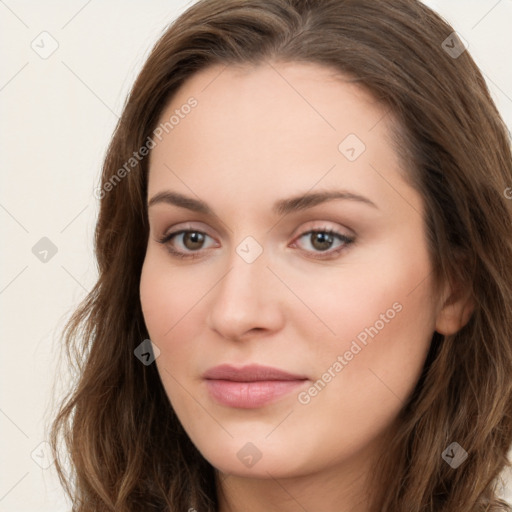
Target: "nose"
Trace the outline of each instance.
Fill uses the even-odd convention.
[[[267,267],[268,261],[264,251],[255,261],[248,263],[235,252],[229,261],[230,265],[228,270],[221,279],[210,295],[210,303],[207,321],[209,328],[215,331],[224,338],[232,340],[242,340],[259,333],[259,335],[277,331],[282,327],[284,318],[284,302],[286,298],[285,290],[283,285],[272,271]]]

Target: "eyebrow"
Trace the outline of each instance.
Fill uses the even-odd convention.
[[[275,202],[272,209],[273,213],[280,216],[288,214],[292,212],[308,209],[325,202],[337,199],[356,201],[378,209],[377,205],[369,199],[363,196],[348,191],[340,190],[325,191],[312,193],[307,193],[285,199],[282,199]],[[214,215],[213,211],[206,202],[172,191],[166,190],[158,193],[151,198],[148,203],[148,208],[161,203],[173,205],[207,215]]]

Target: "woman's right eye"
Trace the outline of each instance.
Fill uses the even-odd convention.
[[[165,245],[171,254],[182,259],[187,258],[196,258],[200,256],[197,251],[204,248],[203,245],[206,238],[212,238],[204,232],[197,230],[180,230],[166,235],[158,241]],[[173,244],[174,240],[178,241],[184,249],[177,249]]]

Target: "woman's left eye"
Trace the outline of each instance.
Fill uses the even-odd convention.
[[[321,259],[329,259],[337,255],[356,240],[354,236],[348,236],[331,229],[312,229],[296,238],[297,241],[305,237],[309,241],[309,245],[314,248],[313,253],[317,253],[311,257]],[[332,249],[332,246],[337,239],[339,244],[336,248]]]
[[[305,252],[318,254],[312,256],[313,258],[326,259],[334,257],[349,245],[354,242],[355,238],[343,234],[331,229],[314,229],[306,232],[298,236],[295,240],[300,240],[306,237],[312,250],[303,249]],[[196,258],[201,256],[200,250],[204,248],[204,244],[207,238],[212,238],[205,233],[197,230],[182,230],[167,234],[158,242],[165,244],[171,254],[182,259],[187,258]],[[175,239],[181,242],[182,249],[177,249],[172,243]],[[332,246],[337,239],[339,245],[333,249]],[[296,245],[295,241],[292,246]]]

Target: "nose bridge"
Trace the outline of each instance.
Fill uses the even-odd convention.
[[[267,253],[259,243],[252,237],[247,237],[235,247],[228,260],[228,270],[217,286],[212,300],[209,317],[210,326],[226,337],[233,338],[239,337],[249,330],[256,328],[272,329],[277,327],[280,315],[275,283],[270,282],[276,278],[267,267],[268,263]]]
[[[220,293],[217,299],[236,303],[242,299],[246,305],[252,304],[253,308],[260,302],[266,299],[269,289],[267,281],[272,274],[267,267],[267,255],[260,244],[256,245],[255,240],[243,240],[232,252],[228,260],[229,271],[219,284]]]

